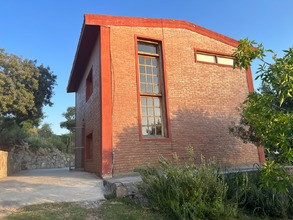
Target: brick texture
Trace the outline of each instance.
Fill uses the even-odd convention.
[[[101,156],[101,129],[100,88],[100,47],[98,43],[97,43],[94,48],[83,78],[76,93],[76,159],[76,168],[84,168],[85,171],[91,172],[99,174],[101,164],[100,160]],[[85,137],[91,133],[93,134],[93,154],[92,159],[85,159]],[[87,76],[90,72],[92,67],[93,79],[93,92],[88,100],[86,102],[86,80]],[[99,42],[99,39],[96,41]]]
[[[259,162],[258,155],[256,147],[250,144],[244,144],[239,140],[229,134],[228,129],[231,122],[237,120],[239,115],[236,109],[248,94],[248,86],[245,72],[228,67],[211,64],[195,63],[194,48],[208,50],[221,53],[232,54],[235,48],[213,39],[185,29],[176,28],[152,28],[117,26],[110,26],[111,73],[112,81],[112,112],[113,174],[133,171],[133,169],[144,166],[150,163],[156,164],[159,154],[169,158],[176,151],[181,158],[186,157],[185,147],[189,146],[193,147],[196,155],[197,161],[200,162],[201,155],[207,158],[215,157],[218,162],[224,165],[233,166],[250,165]],[[135,36],[158,39],[162,40],[163,44],[166,80],[165,84],[168,94],[167,100],[169,109],[170,127],[171,138],[166,141],[145,141],[139,139],[137,84]],[[94,158],[90,161],[85,161],[84,170],[98,173],[100,169],[101,138],[100,99],[100,78],[99,47],[98,42],[88,63],[87,70],[76,94],[76,114],[77,126],[85,125],[85,135],[93,131],[94,147]],[[91,98],[85,102],[85,79],[92,66],[93,68],[94,91]],[[76,140],[77,147],[82,145],[82,129],[77,129]]]

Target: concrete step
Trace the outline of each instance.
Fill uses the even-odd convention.
[[[137,185],[143,182],[139,174],[137,173],[133,173],[135,174],[124,175],[116,176],[111,178],[107,178],[103,179],[103,184],[107,193],[110,194],[115,194],[117,198],[118,197],[132,196],[133,197],[138,191]]]

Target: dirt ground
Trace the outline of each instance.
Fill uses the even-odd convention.
[[[78,171],[71,171],[67,168],[62,168],[58,169],[43,169],[23,171],[11,176],[0,179],[0,217],[2,217],[10,214],[18,208],[28,205],[49,202],[70,202],[95,201],[104,199],[104,190],[102,180],[94,174]]]

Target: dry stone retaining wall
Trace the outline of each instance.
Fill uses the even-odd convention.
[[[33,169],[56,168],[69,167],[74,166],[74,154],[66,154],[62,152],[55,148],[41,148],[36,150],[32,150],[26,145],[23,146],[15,146],[7,152],[3,151],[0,151],[0,178],[18,172],[22,170]]]

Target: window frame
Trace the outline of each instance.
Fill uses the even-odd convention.
[[[94,88],[93,85],[93,69],[92,66],[86,78],[86,103],[89,100],[93,93]]]
[[[93,142],[94,144],[93,139],[93,132],[91,132],[87,134],[85,138],[85,159],[88,160],[92,160],[93,158],[93,150],[94,146]]]
[[[136,65],[137,87],[137,93],[138,115],[139,139],[142,141],[168,141],[171,139],[170,124],[168,107],[167,80],[165,70],[164,48],[163,41],[159,39],[147,37],[142,37],[135,34],[135,51]],[[154,95],[151,93],[141,93],[140,88],[140,82],[139,57],[140,55],[153,56],[155,57],[155,54],[150,54],[146,52],[139,52],[138,47],[139,42],[143,42],[157,45],[159,50],[157,56],[159,59],[159,76],[160,84],[161,94]],[[160,97],[161,103],[160,102],[161,116],[162,122],[165,123],[161,126],[165,129],[164,136],[146,136],[142,135],[142,114],[141,97]]]
[[[201,63],[206,64],[216,65],[220,66],[233,68],[234,67],[234,63],[233,61],[233,65],[218,63],[218,58],[224,58],[233,59],[234,62],[234,59],[232,54],[218,52],[207,50],[206,50],[195,48],[194,51],[195,62],[197,63]],[[214,56],[215,58],[215,62],[210,62],[197,60],[197,55],[199,54],[211,56]]]

